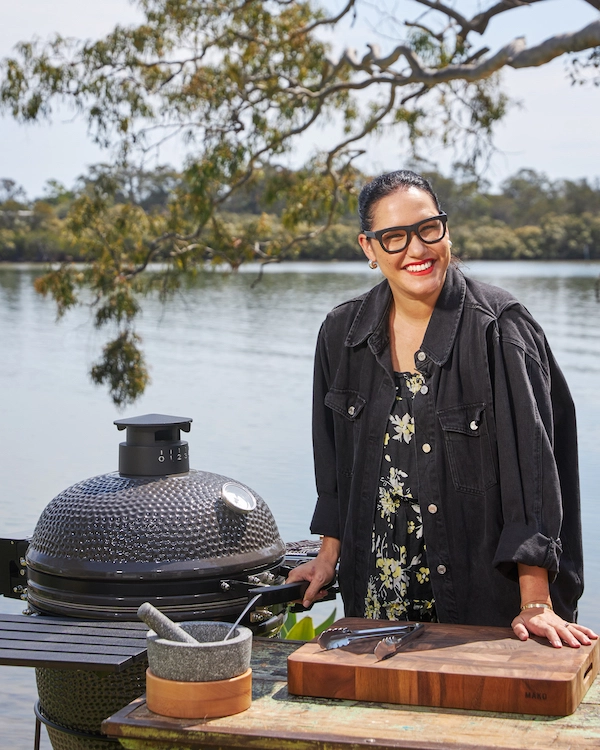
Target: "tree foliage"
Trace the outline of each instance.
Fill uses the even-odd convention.
[[[162,168],[149,172],[129,174],[119,168],[115,193],[107,206],[94,194],[100,190],[97,181],[106,184],[106,165],[95,165],[71,191],[51,180],[42,199],[27,201],[23,190],[11,180],[1,181],[11,185],[0,204],[0,261],[44,261],[66,264],[43,277],[38,283],[39,290],[57,299],[59,316],[91,290],[97,325],[130,323],[135,319],[141,294],[158,291],[165,299],[179,284],[180,276],[160,272],[170,266],[166,263],[151,275],[128,276],[126,269],[119,279],[100,272],[103,266],[113,273],[117,249],[124,255],[132,249],[137,236],[138,244],[165,219],[170,199],[163,188],[166,173],[172,191],[180,190],[181,174]],[[463,165],[455,165],[451,177],[434,170],[424,171],[449,214],[455,253],[464,258],[501,259],[563,259],[600,258],[600,181],[579,180],[551,180],[544,174],[525,168],[505,180],[498,190],[491,192],[488,184]],[[204,248],[204,269],[211,261],[234,268],[255,255],[255,238],[268,230],[273,239],[284,235],[285,202],[271,202],[266,186],[272,179],[267,176],[236,192],[234,200],[228,201],[209,245]],[[295,245],[286,257],[304,260],[361,260],[363,256],[356,240],[358,228],[356,213],[348,211],[324,232]],[[123,185],[141,186],[132,209],[131,194]],[[102,210],[93,223],[86,214],[94,204]],[[100,303],[100,294],[105,286],[113,294]],[[278,170],[281,183],[294,178]],[[68,259],[86,265],[75,268],[64,262]],[[101,239],[111,252],[103,256]]]
[[[90,267],[80,277],[66,265],[38,287],[54,296],[61,310],[79,302],[78,289],[92,290],[98,325],[115,324],[118,338],[125,335],[131,351],[137,347],[133,328],[139,295],[156,286],[164,296],[177,287],[182,277],[208,258],[235,267],[251,257],[268,263],[295,251],[302,240],[313,240],[348,212],[355,201],[358,177],[354,164],[368,137],[394,128],[406,141],[407,155],[419,156],[434,139],[449,147],[461,145],[470,166],[487,157],[494,128],[510,105],[499,78],[501,69],[540,66],[563,54],[572,53],[570,77],[577,82],[596,73],[600,38],[600,20],[530,47],[518,35],[493,52],[480,41],[494,18],[512,13],[522,6],[548,4],[551,0],[502,0],[484,3],[485,9],[469,17],[458,11],[458,3],[424,0],[375,5],[365,0],[340,0],[334,4],[305,0],[138,0],[144,19],[135,27],[118,26],[100,41],[78,41],[57,36],[48,43],[25,42],[1,66],[0,105],[22,123],[52,116],[57,106],[72,106],[88,123],[91,135],[101,145],[114,149],[115,168],[96,178],[70,211],[68,235],[84,245]],[[176,186],[165,177],[163,194],[145,196],[143,183],[119,183],[119,169],[141,163],[167,139],[183,139],[190,153],[182,179]],[[268,198],[281,206],[281,223],[275,228],[266,215],[231,225],[226,206],[242,188],[249,188],[261,180]],[[293,172],[276,168],[307,133],[327,123],[335,125],[340,138],[311,155],[304,168]],[[360,53],[350,49],[337,53],[333,42],[353,24],[386,29]],[[148,281],[145,272],[153,261],[163,263],[163,271]],[[600,0],[580,0],[599,10]]]

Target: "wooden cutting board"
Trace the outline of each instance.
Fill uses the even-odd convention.
[[[288,691],[295,695],[451,708],[558,716],[574,712],[599,671],[600,641],[575,649],[566,647],[555,649],[538,637],[524,642],[517,639],[510,628],[482,627],[426,623],[423,635],[407,644],[401,652],[386,660],[377,662],[373,653],[354,654],[345,649],[324,650],[314,641],[304,645],[288,657]],[[381,621],[347,618],[336,622],[333,627],[367,628],[391,624]]]

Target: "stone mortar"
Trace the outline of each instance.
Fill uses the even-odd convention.
[[[203,682],[230,679],[244,673],[250,666],[252,639],[252,631],[244,626],[237,626],[233,634],[225,641],[223,640],[231,628],[231,624],[221,622],[201,621],[187,621],[178,624],[197,640],[199,644],[171,641],[160,638],[154,631],[150,630],[147,636],[148,658],[149,668],[155,676],[170,680],[193,682]]]

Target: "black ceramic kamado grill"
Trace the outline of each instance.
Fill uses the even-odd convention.
[[[207,619],[231,620],[244,609],[253,588],[273,585],[248,616],[248,623],[261,635],[276,631],[282,624],[286,603],[302,595],[296,587],[280,587],[285,579],[284,558],[287,551],[270,510],[262,498],[245,485],[225,476],[189,468],[188,443],[180,439],[180,431],[189,432],[192,419],[152,414],[114,422],[120,430],[126,430],[126,439],[119,447],[119,471],[83,480],[60,493],[42,512],[27,551],[27,592],[29,605],[35,611],[91,619],[135,619],[138,606],[147,600],[176,620]],[[269,612],[263,607],[266,603],[275,606]]]
[[[190,432],[192,419],[155,414],[114,421],[119,430],[126,430],[126,440],[119,445],[119,470],[78,482],[57,495],[42,511],[31,540],[2,540],[2,594],[24,598],[32,614],[88,620],[135,620],[138,607],[147,600],[174,620],[216,620],[233,622],[257,593],[262,595],[241,621],[260,636],[275,636],[285,619],[289,602],[301,598],[306,584],[284,584],[288,571],[305,554],[288,554],[267,503],[244,483],[214,473],[190,469],[187,442],[181,440],[181,432]],[[49,732],[54,750],[100,750],[107,742],[98,734],[101,721],[144,692],[146,663],[135,664],[114,676],[89,671],[36,668],[40,710],[49,723]],[[94,734],[97,739],[77,737],[77,732]]]

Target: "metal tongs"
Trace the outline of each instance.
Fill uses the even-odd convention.
[[[424,627],[422,623],[417,623],[410,626],[411,630],[405,634],[398,636],[389,636],[382,639],[377,645],[374,650],[377,661],[381,661],[389,658],[393,656],[401,650],[407,642],[422,635],[424,631]]]
[[[422,634],[424,629],[422,623],[406,624],[355,630],[347,627],[335,627],[326,629],[318,638],[317,642],[322,649],[328,650],[356,645],[361,647],[369,647],[371,641],[377,641],[374,652],[379,660],[390,657],[395,653],[408,641]],[[359,650],[364,653],[364,648]]]

